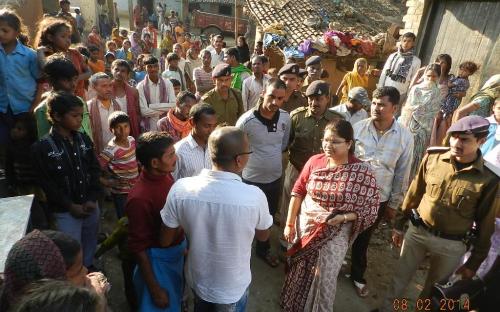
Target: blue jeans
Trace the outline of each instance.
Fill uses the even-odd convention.
[[[115,207],[116,212],[118,220],[122,218],[124,215],[124,211],[127,198],[128,194],[125,194],[111,193]]]
[[[208,302],[202,299],[198,296],[193,289],[194,299],[194,312],[245,312],[248,298],[249,290],[249,286],[245,291],[243,295],[237,302],[230,304],[220,304]]]
[[[74,218],[69,212],[63,213],[54,213],[55,218],[58,230],[67,234],[78,241],[81,245],[83,254],[83,264],[87,267],[92,266],[97,244],[97,238],[99,223],[99,206],[86,218]]]

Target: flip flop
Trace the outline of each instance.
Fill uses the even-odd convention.
[[[353,281],[354,286],[358,296],[363,298],[368,296],[369,295],[369,291],[367,285],[368,284],[362,284],[355,281]]]
[[[268,252],[265,254],[258,254],[256,255],[260,258],[270,266],[273,268],[277,267],[278,266],[280,262],[278,258],[278,257],[275,256],[270,253],[272,252]]]

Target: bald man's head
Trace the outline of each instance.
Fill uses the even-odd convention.
[[[242,161],[238,162],[237,158],[240,156],[244,156],[249,155],[249,144],[245,133],[237,127],[221,127],[212,132],[209,138],[208,143],[211,159],[214,166],[225,169],[229,171],[236,171],[241,172],[248,161],[248,156]]]

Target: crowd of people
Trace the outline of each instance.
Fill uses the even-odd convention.
[[[393,224],[392,245],[402,250],[380,311],[393,311],[405,291],[420,264],[428,257],[431,262],[420,298],[431,301],[433,286],[450,278],[468,280],[484,271],[485,291],[473,307],[484,312],[499,302],[492,290],[500,288],[499,232],[500,228],[499,187],[500,127],[500,74],[493,75],[469,101],[462,101],[479,66],[470,60],[459,64],[457,75],[451,74],[452,56],[443,53],[424,68],[414,51],[415,34],[403,33],[397,51],[388,57],[373,93],[367,83],[375,75],[365,58],[358,58],[335,91],[325,79],[329,75],[319,55],[307,58],[304,69],[290,59],[280,68],[273,68],[259,43],[251,54],[244,37],[238,38],[236,47],[226,47],[223,35],[213,35],[207,48],[192,39],[174,12],[155,21],[138,5],[134,9],[135,32],[115,27],[107,39],[96,24],[81,44],[72,44],[84,31],[67,16],[70,1],[62,0],[60,15],[44,17],[39,23],[36,37],[30,40],[20,17],[10,8],[0,8],[0,166],[5,169],[10,195],[35,194],[30,221],[31,232],[12,246],[5,265],[0,302],[0,311],[64,311],[79,306],[81,311],[106,311],[109,283],[93,262],[108,250],[118,245],[127,302],[133,311],[187,311],[191,303],[196,311],[245,311],[251,282],[250,260],[254,243],[256,256],[274,269],[285,261],[286,273],[279,301],[282,311],[331,311],[334,305],[338,276],[348,250],[352,251],[349,276],[358,296],[367,297],[371,290],[365,277],[370,239],[381,220]],[[113,233],[99,239],[100,213],[112,202],[118,222]],[[270,236],[272,226],[279,228],[279,241]]]

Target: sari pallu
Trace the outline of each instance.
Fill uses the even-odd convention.
[[[301,205],[301,210],[297,223],[297,241],[288,252],[287,272],[281,295],[280,304],[284,311],[303,311],[306,304],[311,286],[315,277],[320,250],[339,233],[343,225],[330,226],[324,222],[331,213],[356,213],[358,217],[353,223],[350,238],[350,242],[361,232],[373,224],[376,220],[379,206],[379,194],[377,188],[376,181],[367,164],[359,162],[344,165],[333,168],[325,168],[314,170],[309,177],[307,185],[307,194]]]

